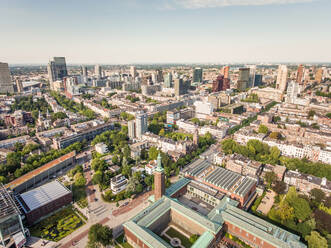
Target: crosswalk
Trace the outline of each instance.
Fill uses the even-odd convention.
[[[108,212],[108,210],[105,205],[101,205],[96,208],[90,211],[96,216],[99,216],[106,212],[107,210]]]

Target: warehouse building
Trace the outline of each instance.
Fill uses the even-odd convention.
[[[66,187],[58,181],[54,179],[54,181],[48,183],[19,195],[17,195],[17,199],[20,204],[23,211],[26,217],[28,225],[31,225],[44,216],[45,216],[72,202],[72,192]]]

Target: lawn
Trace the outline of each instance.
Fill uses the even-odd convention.
[[[171,237],[173,238],[175,237],[180,239],[181,240],[181,244],[185,247],[188,248],[192,246],[191,241],[190,243],[189,238],[186,237],[186,236],[179,232],[175,229],[171,227],[167,230],[166,234]]]
[[[56,242],[67,236],[74,231],[84,224],[81,218],[73,211],[72,206],[68,206],[59,211],[38,223],[33,226],[29,229],[32,236],[40,237],[48,240]]]

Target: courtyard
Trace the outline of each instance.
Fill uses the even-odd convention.
[[[182,230],[181,231],[179,227],[170,224],[161,234],[162,239],[163,239],[173,247],[188,248],[192,246],[194,244],[190,242],[190,235]]]

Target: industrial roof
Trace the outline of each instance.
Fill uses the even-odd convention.
[[[7,188],[13,189],[27,181],[47,170],[58,164],[67,160],[75,156],[75,151],[73,151],[52,161],[30,172],[20,177],[5,185],[6,189]]]
[[[226,190],[230,190],[234,184],[238,182],[241,178],[242,176],[239,174],[225,169],[221,167],[216,167],[214,171],[207,176],[205,177],[206,182],[213,184],[216,186],[217,186]]]
[[[28,209],[25,209],[25,211],[29,212],[49,203],[66,195],[70,193],[70,190],[63,185],[59,182],[59,181],[55,180],[51,182],[50,182],[39,187],[31,190],[20,195]]]

